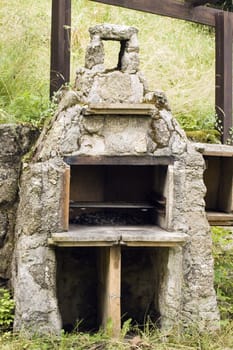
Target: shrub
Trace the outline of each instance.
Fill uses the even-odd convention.
[[[0,288],[0,332],[2,332],[6,331],[10,329],[12,325],[14,317],[14,302],[10,295],[9,291],[5,289]]]
[[[233,255],[232,234],[229,230],[218,227],[212,227],[213,246],[213,250],[215,269],[215,288],[216,290],[219,308],[221,315],[221,319],[224,320],[229,319],[233,320],[233,285],[232,281],[233,277]]]

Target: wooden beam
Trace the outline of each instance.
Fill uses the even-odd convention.
[[[62,197],[61,206],[61,213],[62,223],[62,227],[64,231],[68,231],[69,227],[69,210],[70,192],[70,168],[68,165],[65,170],[65,172],[63,176],[63,191],[61,197]]]
[[[100,269],[99,273],[100,277],[100,284],[99,299],[101,300],[102,318],[101,322],[106,331],[110,333],[110,336],[118,337],[120,335],[121,325],[121,260],[121,246],[115,246],[113,247],[105,248],[102,252],[100,259]]]
[[[216,96],[215,100],[216,104],[216,112],[222,137],[222,142],[225,143],[229,142],[230,136],[229,132],[232,127],[232,60],[233,58],[232,51],[233,23],[232,14],[227,12],[221,12],[216,14]]]
[[[215,27],[215,14],[223,11],[216,9],[204,6],[200,6],[193,8],[192,4],[191,4],[177,0],[143,0],[145,1],[137,0],[89,0],[92,1],[122,7],[155,14],[189,21],[207,25]],[[230,14],[231,18],[233,15]]]
[[[63,158],[65,162],[70,165],[123,165],[142,166],[165,165],[173,164],[175,159],[171,156],[134,156],[86,156],[78,155],[76,156],[68,156]]]
[[[71,15],[71,0],[52,0],[52,11],[51,34],[51,55],[50,78],[50,97],[52,97],[54,93],[59,90],[62,85],[70,80],[70,37]]]

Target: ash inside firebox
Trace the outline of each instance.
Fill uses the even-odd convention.
[[[130,211],[126,212],[122,212],[111,210],[103,210],[101,211],[92,212],[86,213],[82,213],[78,215],[73,219],[71,223],[81,225],[140,225],[153,224],[150,211],[133,211],[131,214]]]

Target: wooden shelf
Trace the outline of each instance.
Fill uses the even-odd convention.
[[[233,226],[233,213],[229,213],[212,211],[207,211],[207,218],[210,224],[210,225],[215,226]]]
[[[233,157],[233,146],[220,144],[216,144],[198,143],[194,143],[196,149],[201,152],[204,156],[223,157]]]
[[[103,246],[121,246],[164,247],[171,247],[181,245],[185,242],[187,237],[184,233],[167,231],[157,226],[147,225],[149,226],[92,226],[70,225],[68,232],[52,233],[48,241],[50,245],[62,247]]]

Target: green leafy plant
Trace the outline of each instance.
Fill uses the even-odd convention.
[[[12,299],[9,291],[5,289],[1,288],[0,291],[0,332],[3,331],[9,330],[11,328],[14,318],[14,307],[15,305],[13,299]]]
[[[215,270],[215,289],[216,289],[219,308],[221,315],[221,319],[224,320],[230,319],[233,320],[233,286],[232,282],[233,276],[233,253],[232,234],[229,230],[219,227],[212,227],[213,246],[213,250]]]

